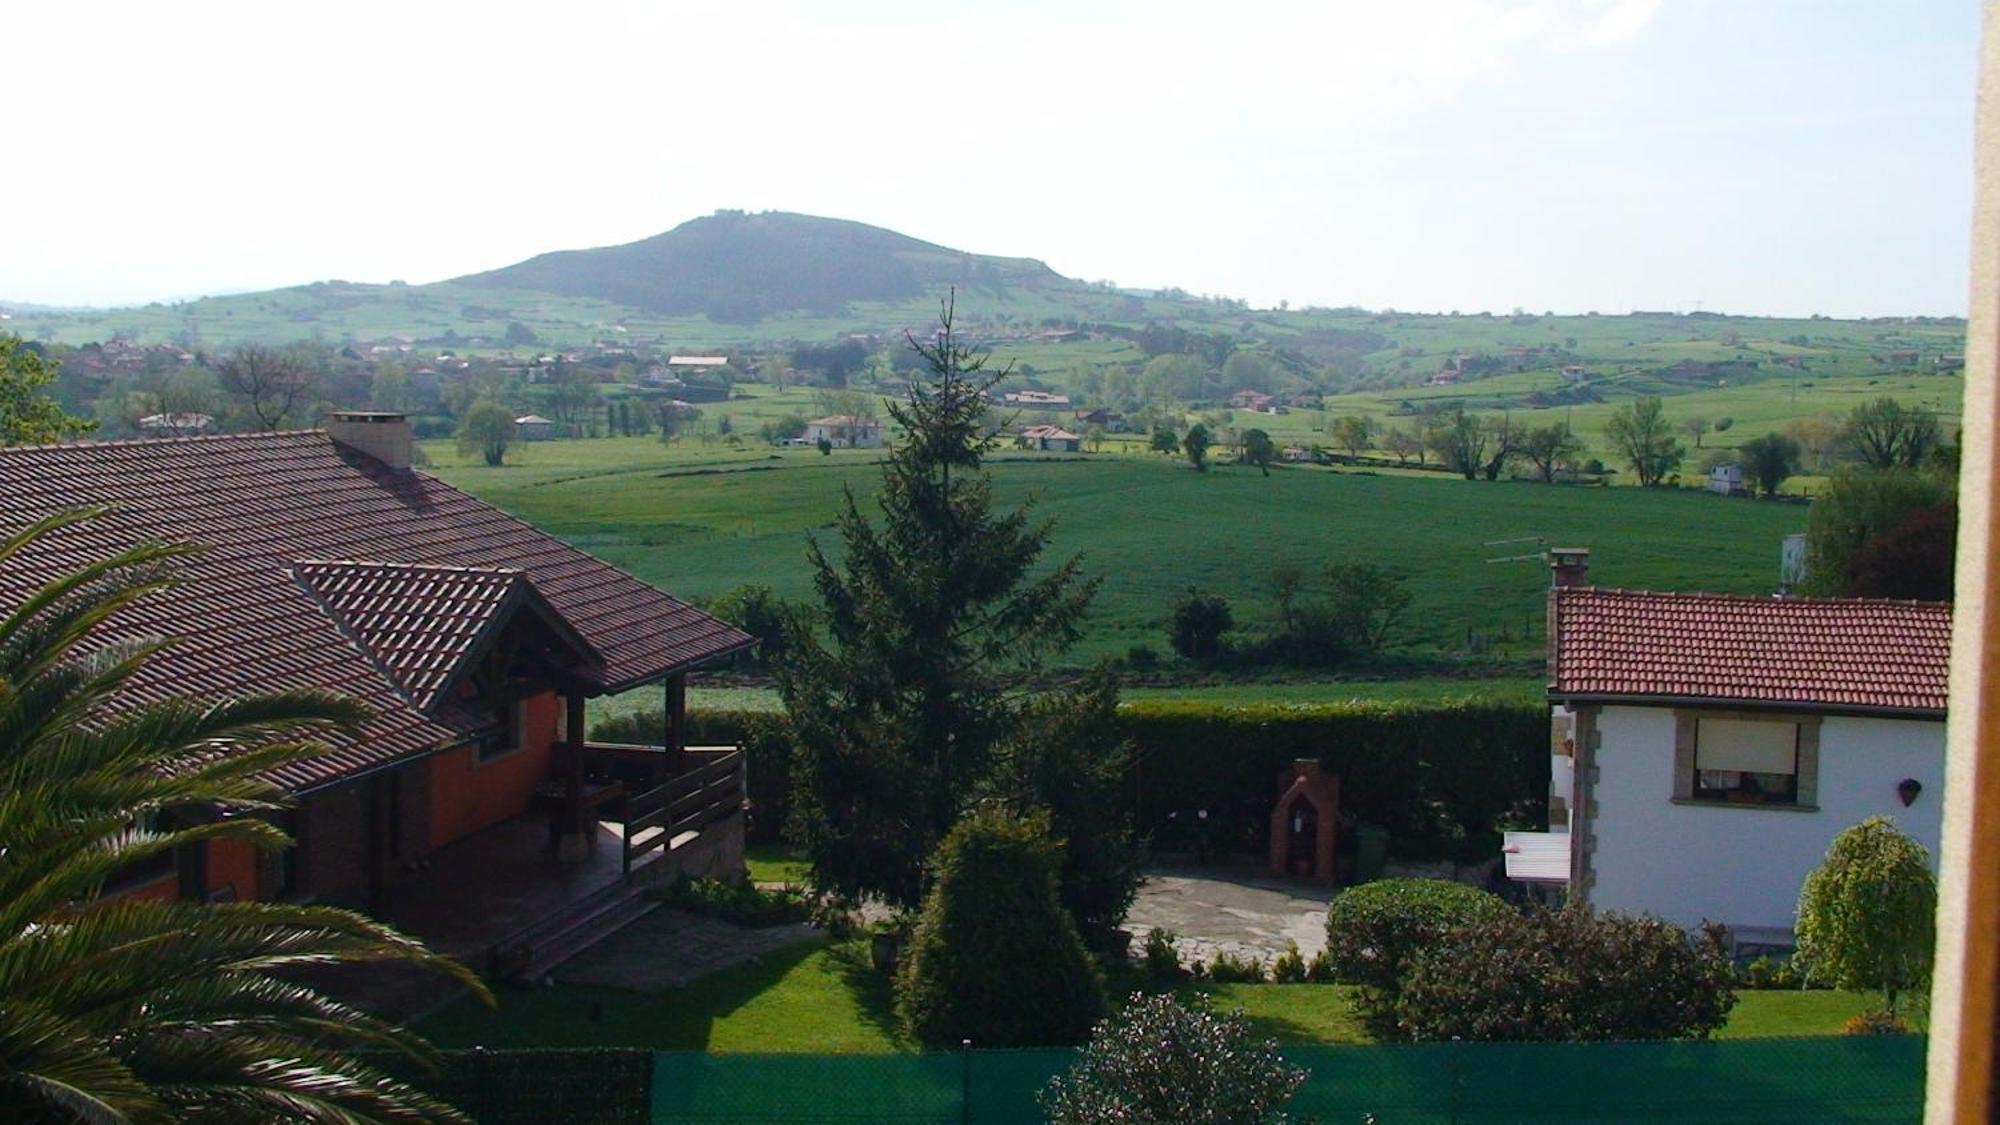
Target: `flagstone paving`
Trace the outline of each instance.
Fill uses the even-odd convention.
[[[560,983],[590,984],[653,992],[681,986],[700,977],[754,960],[779,949],[823,936],[805,922],[754,929],[718,919],[661,907],[558,966],[551,975]]]

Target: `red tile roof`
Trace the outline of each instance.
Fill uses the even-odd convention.
[[[1952,612],[1949,604],[1865,599],[1780,598],[1696,593],[1665,593],[1589,588],[1552,590],[1553,624],[1550,694],[1552,698],[1723,701],[1840,711],[1943,714],[1946,708]]]
[[[0,449],[0,535],[47,514],[83,505],[115,504],[114,515],[48,538],[0,569],[0,614],[55,575],[143,540],[196,541],[210,549],[182,566],[183,584],[126,612],[115,623],[119,636],[168,636],[175,640],[132,688],[140,699],[185,694],[214,698],[285,688],[320,687],[357,697],[377,712],[361,736],[273,774],[284,785],[306,789],[468,737],[471,718],[435,699],[451,664],[508,597],[543,599],[596,658],[582,673],[590,691],[614,691],[661,678],[752,643],[747,635],[421,472],[393,470],[314,431]]]

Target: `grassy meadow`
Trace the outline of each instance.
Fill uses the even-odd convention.
[[[1180,462],[1144,455],[1008,455],[991,461],[996,501],[1007,506],[1027,503],[1054,523],[1051,558],[1081,553],[1087,573],[1103,581],[1084,640],[1072,657],[1082,663],[1144,645],[1166,655],[1165,622],[1173,601],[1191,587],[1229,598],[1240,629],[1252,635],[1275,622],[1267,585],[1273,568],[1288,563],[1315,573],[1334,560],[1375,560],[1405,572],[1413,599],[1396,651],[1447,669],[1529,659],[1539,652],[1546,576],[1535,562],[1489,563],[1489,558],[1532,551],[1532,545],[1488,546],[1491,541],[1538,535],[1552,544],[1593,547],[1593,576],[1602,584],[1642,588],[1763,592],[1775,584],[1780,540],[1804,527],[1805,509],[1799,505],[1724,498],[1693,490],[1561,487],[1298,466],[1274,468],[1268,477],[1241,466],[1196,473]],[[830,521],[850,488],[867,509],[879,480],[878,453],[665,448],[650,438],[623,438],[525,444],[500,468],[465,464],[446,443],[430,446],[433,473],[678,595],[704,601],[742,583],[764,583],[789,599],[809,597],[808,536],[831,542]]]
[[[896,1026],[889,980],[870,966],[865,946],[859,943],[805,943],[777,951],[755,962],[722,971],[680,988],[654,993],[575,985],[502,990],[497,1011],[464,999],[421,1021],[417,1029],[442,1047],[638,1047],[667,1050],[876,1054],[914,1049]],[[1366,1043],[1370,1036],[1353,1016],[1351,989],[1343,985],[1189,983],[1183,990],[1208,994],[1220,1008],[1242,1010],[1257,1033],[1290,1045]],[[1838,1035],[1844,1022],[1878,1000],[1872,994],[1826,991],[1743,991],[1719,1038]]]

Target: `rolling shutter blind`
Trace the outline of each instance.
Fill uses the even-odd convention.
[[[1797,727],[1796,723],[1704,718],[1700,720],[1696,755],[1698,768],[1704,770],[1731,770],[1751,773],[1794,774],[1797,768]]]

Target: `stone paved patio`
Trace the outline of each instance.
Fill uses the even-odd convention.
[[[820,932],[804,922],[754,929],[720,920],[662,906],[557,967],[552,975],[558,982],[600,985],[650,993],[681,986],[702,976],[754,960],[782,948],[818,938]]]
[[[1307,959],[1325,947],[1326,908],[1336,888],[1278,879],[1252,866],[1163,866],[1150,869],[1125,924],[1135,936],[1135,953],[1151,929],[1162,928],[1178,934],[1182,959],[1212,960],[1219,950],[1269,963],[1293,940]]]

